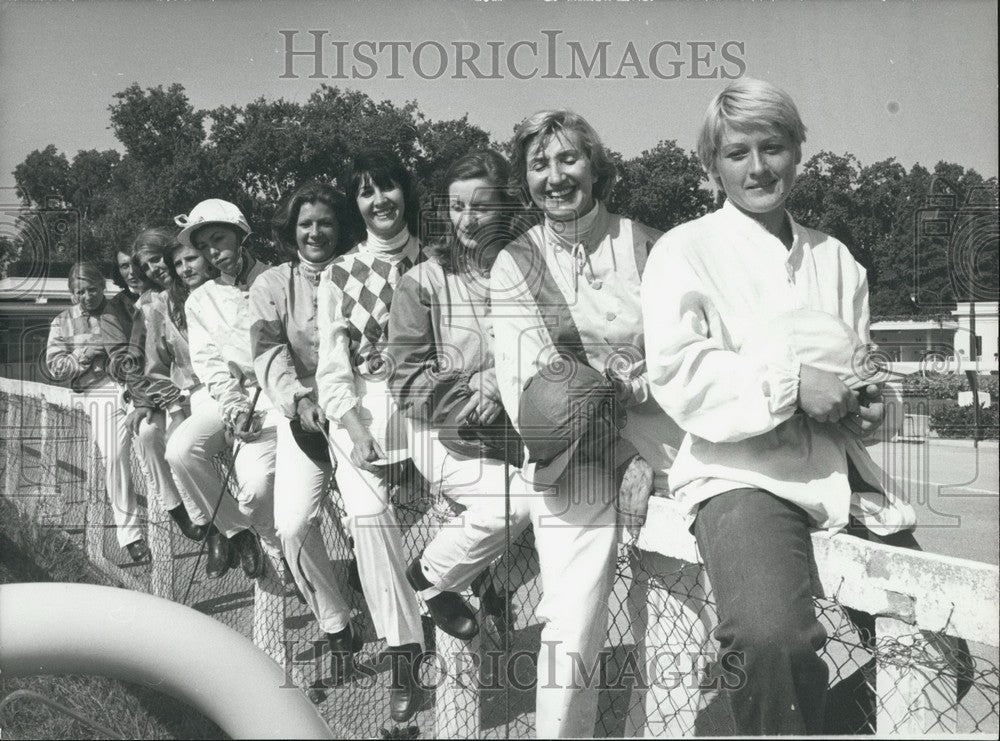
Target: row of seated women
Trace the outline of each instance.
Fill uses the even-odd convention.
[[[236,205],[216,198],[200,202],[170,228],[144,230],[118,262],[126,278],[153,286],[132,303],[129,291],[105,302],[103,277],[89,264],[76,265],[69,279],[76,304],[53,322],[48,361],[55,376],[70,379],[90,406],[94,435],[103,452],[120,543],[138,560],[148,557],[129,491],[127,461],[133,435],[158,496],[186,536],[206,542],[208,575],[216,578],[238,563],[250,578],[261,575],[267,557],[287,571],[327,637],[335,679],[346,680],[361,641],[318,525],[323,502],[334,476],[365,599],[393,663],[390,709],[396,722],[413,717],[424,696],[415,671],[422,651],[421,600],[440,629],[465,640],[476,634],[478,621],[460,595],[522,529],[533,526],[543,588],[536,712],[538,736],[589,736],[595,728],[596,686],[584,679],[604,648],[619,526],[637,526],[650,490],[670,494],[684,507],[718,601],[721,649],[738,654],[746,676],[731,700],[739,734],[818,731],[828,677],[817,652],[826,637],[810,600],[809,527],[838,528],[912,548],[913,510],[891,495],[859,439],[880,424],[883,404],[854,362],[869,337],[866,272],[839,241],[795,223],[785,210],[806,131],[789,96],[765,82],[739,79],[714,98],[703,122],[697,151],[706,172],[728,199],[720,210],[664,234],[607,210],[616,168],[593,128],[579,114],[549,110],[530,115],[515,131],[511,163],[495,151],[473,151],[454,162],[443,183],[445,236],[421,245],[419,200],[412,175],[392,152],[370,152],[356,157],[343,191],[309,182],[283,200],[272,221],[273,238],[290,259],[271,268],[244,248],[252,229]],[[389,494],[390,470],[407,457],[432,488],[465,508],[409,563]],[[233,452],[232,478],[224,480],[213,460],[226,450]],[[115,378],[122,380],[131,401],[122,404]]]

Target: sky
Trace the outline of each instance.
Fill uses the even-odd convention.
[[[639,0],[467,0],[291,2],[224,0],[217,2],[0,2],[0,189],[14,186],[12,170],[31,151],[53,144],[71,158],[80,149],[120,148],[107,125],[113,95],[135,81],[144,87],[182,83],[195,108],[242,105],[258,97],[305,101],[321,82],[361,90],[378,100],[415,101],[431,120],[468,116],[497,140],[508,138],[519,119],[541,108],[570,107],[588,118],[608,145],[628,158],[669,138],[690,149],[707,102],[726,82],[720,75],[746,75],[768,79],[793,95],[808,129],[804,158],[822,150],[854,153],[864,165],[893,156],[905,166],[950,160],[988,176],[997,174],[997,4],[979,0],[858,2],[843,0],[754,2]],[[616,79],[599,79],[599,66],[570,80],[573,42],[588,59],[604,45],[610,78],[628,54],[630,41],[636,55]],[[315,58],[291,58],[293,79],[286,78],[286,38],[280,31],[290,31],[295,50],[311,49],[314,31],[321,32],[323,75],[342,73],[347,79],[312,79]],[[476,79],[466,65],[466,79],[456,79],[457,40],[478,46],[480,71],[499,79]],[[359,61],[354,50],[361,41],[362,57],[375,51],[362,42],[410,42],[411,51],[424,42],[416,71],[410,52],[398,44],[373,55],[378,69]],[[392,79],[391,48],[401,51],[397,79]],[[550,77],[543,79],[551,47],[558,56]],[[492,48],[501,54],[495,71],[488,65]],[[346,64],[337,67],[337,48],[344,49]]]

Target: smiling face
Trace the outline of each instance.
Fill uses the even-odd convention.
[[[135,268],[130,256],[122,251],[116,254],[116,263],[123,280],[124,280],[129,291],[134,294],[138,295],[144,292],[148,288],[148,284],[144,280]]]
[[[554,220],[567,220],[586,214],[594,205],[593,189],[595,180],[591,161],[580,145],[577,135],[571,131],[551,135],[547,138],[537,137],[528,144],[526,178],[530,195],[536,206],[544,211],[547,218]]]
[[[240,252],[241,237],[235,228],[220,224],[210,224],[196,230],[191,237],[192,244],[216,267],[222,272],[228,275],[234,275],[238,272]]]
[[[459,242],[463,249],[467,251],[472,259],[480,265],[489,265],[502,246],[497,229],[503,225],[503,207],[504,203],[501,190],[483,178],[452,181],[449,187],[449,218]]]
[[[737,130],[726,124],[722,129],[719,146],[710,175],[716,178],[732,204],[751,217],[764,221],[784,218],[784,206],[795,180],[798,154],[794,145],[787,135],[772,127]]]
[[[83,278],[75,278],[71,290],[71,299],[76,303],[80,305],[82,309],[88,312],[93,312],[100,306],[104,298],[104,285],[100,283]]]
[[[210,264],[203,254],[194,248],[183,245],[173,250],[172,257],[175,272],[188,289],[192,290],[206,282],[211,277]]]
[[[154,253],[140,249],[136,254],[136,261],[147,278],[161,288],[166,288],[172,280],[166,261],[162,254],[158,252]]]
[[[318,263],[325,262],[333,257],[337,247],[339,235],[339,224],[333,210],[325,203],[317,201],[313,203],[303,203],[300,207],[295,229],[296,242],[299,255],[307,261]]]
[[[404,194],[398,183],[392,182],[390,187],[383,190],[369,176],[365,175],[356,197],[357,206],[369,232],[384,240],[393,238],[406,228]]]

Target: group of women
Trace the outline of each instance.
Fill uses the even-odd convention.
[[[839,241],[795,224],[784,209],[806,131],[790,98],[766,82],[738,79],[713,99],[703,124],[698,156],[728,200],[723,209],[665,234],[607,210],[616,167],[590,124],[572,111],[540,111],[521,123],[513,138],[511,163],[495,151],[472,151],[452,164],[444,181],[447,234],[425,245],[418,238],[419,199],[413,176],[392,152],[356,156],[344,192],[324,183],[306,183],[279,204],[272,235],[289,260],[273,268],[258,262],[244,246],[251,228],[235,204],[211,198],[176,219],[181,231],[147,229],[118,261],[129,289],[105,302],[103,278],[86,262],[69,276],[75,305],[53,322],[48,361],[54,375],[71,379],[85,401],[113,398],[122,379],[133,410],[115,402],[91,411],[121,543],[137,561],[147,557],[127,480],[128,447],[134,430],[148,477],[185,536],[207,540],[209,576],[219,576],[237,562],[251,578],[265,569],[264,553],[283,565],[328,638],[335,680],[346,679],[361,641],[317,523],[334,476],[365,599],[392,661],[391,711],[394,721],[408,720],[420,707],[421,599],[439,628],[462,639],[474,636],[479,625],[461,593],[523,528],[534,526],[543,591],[536,713],[538,736],[589,736],[595,728],[597,687],[583,679],[604,648],[617,535],[617,502],[637,504],[655,487],[685,503],[718,600],[722,649],[741,654],[748,680],[732,693],[738,733],[803,733],[818,728],[826,685],[825,666],[815,655],[825,636],[809,601],[808,528],[865,524],[885,538],[913,526],[913,512],[886,493],[858,438],[878,425],[883,411],[875,388],[863,407],[851,359],[868,335],[865,273]],[[389,491],[391,467],[408,458],[432,487],[465,508],[408,564]],[[212,459],[233,449],[232,478],[224,482]]]

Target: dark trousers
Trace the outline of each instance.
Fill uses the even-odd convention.
[[[717,604],[719,626],[716,632],[726,670],[742,665],[741,683],[729,694],[737,735],[815,734],[822,732],[829,670],[817,654],[828,636],[815,615],[810,576],[811,541],[808,516],[801,508],[759,489],[738,489],[714,497],[700,506],[693,528]],[[894,547],[922,550],[910,530],[879,537],[852,518],[844,533]],[[969,673],[967,644],[948,637],[945,648],[949,660],[957,666],[961,693],[963,677]],[[865,646],[874,636],[874,616],[848,607],[844,610],[859,632]]]
[[[821,732],[829,671],[817,652],[828,638],[815,613],[811,590],[809,518],[801,508],[759,489],[740,489],[714,496],[701,506],[694,522],[694,531],[716,601],[719,623],[716,633],[721,649],[723,666],[741,679],[728,694],[738,735],[812,734]]]

